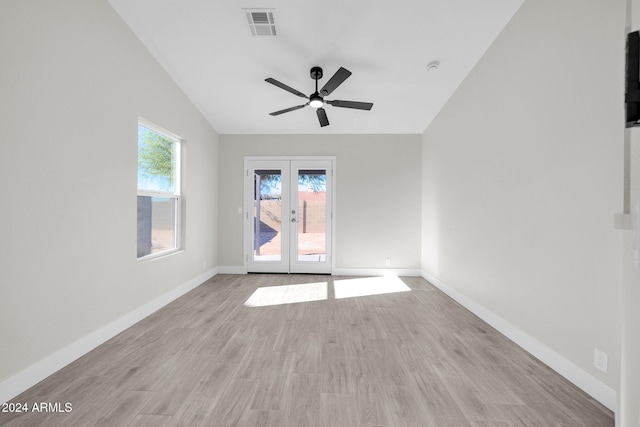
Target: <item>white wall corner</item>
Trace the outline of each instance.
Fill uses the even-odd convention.
[[[447,285],[427,272],[423,270],[421,276],[443,292],[528,352],[551,368],[615,413],[617,409],[617,396],[615,390],[554,351],[550,348],[486,308]]]
[[[152,300],[129,313],[110,323],[105,325],[82,338],[48,356],[31,366],[0,383],[0,402],[7,402],[87,353],[171,302],[197,287],[218,274],[218,268],[213,268],[203,273],[170,291]]]

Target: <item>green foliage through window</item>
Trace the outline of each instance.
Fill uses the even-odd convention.
[[[159,133],[139,125],[138,132],[138,187],[149,190],[162,191],[175,191],[175,176],[176,142],[173,140]]]

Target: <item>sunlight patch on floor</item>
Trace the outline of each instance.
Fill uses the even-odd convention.
[[[244,305],[250,307],[259,307],[324,300],[328,298],[328,282],[318,282],[316,283],[311,283],[264,287],[258,288],[247,300]]]
[[[402,292],[412,291],[401,279],[396,276],[390,275],[386,275],[381,277],[372,277],[352,279],[336,280],[334,282],[335,299],[338,299],[365,296],[377,295]]]

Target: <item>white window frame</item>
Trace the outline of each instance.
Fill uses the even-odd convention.
[[[175,247],[160,252],[152,253],[141,257],[137,257],[137,261],[144,261],[158,258],[173,254],[182,251],[182,213],[183,209],[182,190],[182,161],[183,139],[177,135],[139,116],[138,121],[138,125],[160,134],[174,141],[175,145],[175,165],[176,169],[174,178],[175,180],[175,192],[166,192],[143,190],[137,189],[137,196],[158,197],[175,199],[176,212],[175,217]],[[138,226],[136,219],[136,231]],[[137,234],[136,236],[136,248],[137,246]]]

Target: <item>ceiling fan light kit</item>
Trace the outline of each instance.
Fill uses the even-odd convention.
[[[316,66],[311,68],[310,72],[310,76],[315,82],[315,92],[308,96],[303,93],[280,82],[270,77],[264,80],[297,96],[308,99],[308,103],[269,113],[274,116],[304,108],[308,105],[316,109],[317,116],[321,127],[330,125],[325,111],[323,107],[326,103],[335,107],[365,110],[371,110],[374,103],[339,100],[325,100],[324,97],[329,95],[349,77],[352,73],[341,66],[337,71],[322,88],[318,92],[318,80],[323,77],[323,72],[322,68]]]

